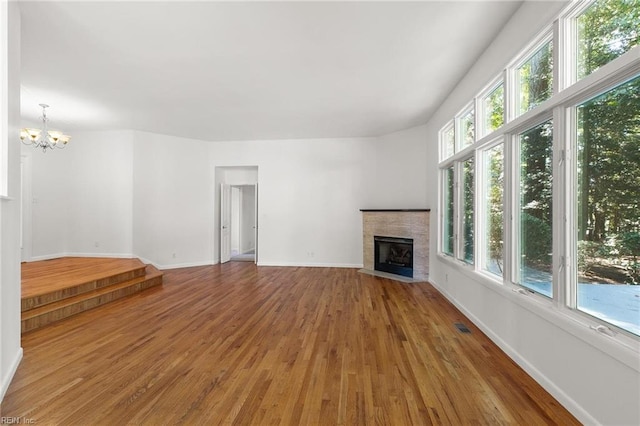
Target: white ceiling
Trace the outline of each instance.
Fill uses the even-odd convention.
[[[67,131],[89,129],[133,129],[207,140],[237,140],[376,136],[425,123],[521,3],[514,1],[370,2],[166,2],[22,1],[20,5],[22,16],[22,113],[25,124],[36,120],[40,113],[39,103],[48,103],[51,126]]]

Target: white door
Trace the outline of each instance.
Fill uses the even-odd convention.
[[[221,184],[221,193],[220,206],[221,210],[220,219],[220,263],[224,263],[229,261],[231,257],[231,234],[230,230],[231,222],[231,186],[226,184]]]

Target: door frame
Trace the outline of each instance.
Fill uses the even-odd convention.
[[[232,185],[221,183],[220,186],[220,227],[219,231],[220,239],[220,263],[225,263],[231,260],[231,191]]]
[[[21,262],[26,262],[31,261],[32,255],[32,206],[33,202],[32,193],[32,175],[31,156],[26,154],[21,154],[20,167],[20,230],[20,238]]]
[[[213,244],[218,250],[217,256],[213,258],[213,263],[221,263],[222,245],[222,212],[221,208],[222,200],[222,184],[233,186],[254,186],[255,206],[254,225],[255,237],[254,235],[255,247],[254,263],[258,265],[259,259],[259,220],[258,215],[259,209],[258,205],[259,195],[258,187],[259,175],[259,167],[256,165],[252,166],[215,166],[214,169],[215,180],[214,185],[215,190],[214,199],[214,204],[215,208],[213,212],[214,223]]]

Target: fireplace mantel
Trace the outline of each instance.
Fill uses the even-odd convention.
[[[361,209],[363,217],[363,266],[365,270],[375,271],[374,260],[374,236],[383,236],[414,239],[413,253],[413,278],[417,281],[424,281],[428,280],[429,264],[429,221],[430,209]]]

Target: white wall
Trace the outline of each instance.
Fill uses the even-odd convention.
[[[66,251],[70,254],[78,253],[96,255],[131,256],[132,252],[133,189],[132,185],[133,135],[132,131],[111,131],[107,132],[74,132],[73,145],[68,147],[65,152],[56,154],[66,156],[71,174],[68,183],[67,212],[68,216],[67,245]]]
[[[133,251],[135,255],[162,268],[209,264],[214,262],[214,171],[209,159],[210,144],[200,141],[135,131],[133,153]]]
[[[23,218],[31,223],[31,239],[27,242],[31,247],[31,261],[66,255],[101,256],[132,256],[132,149],[133,133],[129,131],[109,131],[105,132],[73,132],[72,142],[64,149],[45,152],[24,146],[21,153],[29,158],[30,171],[31,216]]]
[[[428,208],[428,191],[434,187],[426,182],[425,134],[423,126],[379,138],[366,138],[225,142],[213,143],[136,131],[89,132],[74,133],[70,146],[63,151],[43,153],[26,149],[32,163],[32,194],[36,203],[32,205],[32,246],[33,260],[69,254],[80,255],[137,256],[162,268],[210,264],[218,262],[219,182],[237,185],[258,183],[259,218],[258,263],[265,265],[362,266],[361,208]]]
[[[19,238],[20,208],[20,145],[16,143],[19,139],[20,115],[20,22],[18,2],[8,2],[8,11],[9,24],[7,28],[0,28],[8,31],[8,78],[7,103],[8,127],[7,131],[8,145],[8,198],[0,199],[0,360],[0,402],[5,393],[22,357],[22,349],[20,345],[20,245]],[[0,7],[7,7],[7,2],[1,2]]]
[[[496,343],[585,424],[626,425],[640,425],[640,379],[638,353],[569,319],[537,305],[532,299],[504,289],[497,285],[483,282],[474,273],[466,273],[458,264],[433,254],[430,260],[430,280]],[[527,2],[518,12],[428,123],[426,129],[429,151],[427,158],[429,164],[427,182],[437,182],[437,150],[438,130],[484,87],[532,38],[545,24],[549,23],[563,6],[561,2]],[[437,219],[432,210],[431,235],[437,235]],[[438,205],[435,191],[430,193],[430,203],[434,208]],[[431,253],[437,253],[436,238],[431,240]]]
[[[30,241],[24,243],[31,246],[31,260],[43,259],[63,255],[66,251],[68,235],[69,195],[70,163],[68,154],[76,148],[71,145],[68,150],[45,153],[32,147],[22,146],[22,154],[28,158],[31,173],[26,184],[30,185],[31,200],[25,200],[26,205],[30,203],[30,216],[22,219],[31,223]],[[27,232],[24,237],[30,237]]]
[[[230,142],[210,143],[210,163],[217,168],[253,165],[259,168],[258,196],[258,264],[263,265],[360,266],[362,262],[360,208],[364,207],[366,198],[367,178],[372,165],[375,139],[364,138],[330,139]],[[252,182],[230,181],[227,175],[227,183],[240,184]],[[218,216],[219,204],[216,196],[216,217]],[[216,260],[219,250],[216,246]]]
[[[376,141],[375,145],[373,169],[371,173],[371,183],[367,185],[368,197],[366,208],[431,208],[431,200],[437,189],[432,177],[428,177],[427,166],[430,162],[429,156],[434,154],[430,151],[427,141],[426,126],[423,125],[379,137]]]

